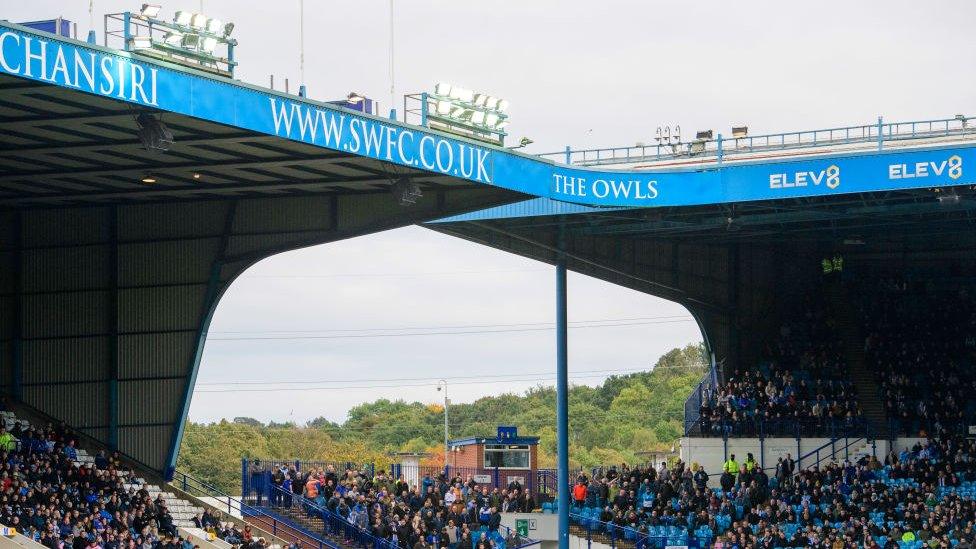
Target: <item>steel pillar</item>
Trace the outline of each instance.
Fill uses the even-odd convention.
[[[556,264],[556,322],[557,378],[556,382],[557,400],[556,406],[557,428],[558,510],[558,549],[569,549],[569,507],[570,503],[569,492],[570,486],[568,458],[568,390],[567,315],[567,282],[566,263],[561,244]]]

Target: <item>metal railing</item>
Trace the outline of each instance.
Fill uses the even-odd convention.
[[[807,438],[811,437],[838,438],[857,436],[871,439],[870,425],[864,416],[850,419],[818,420],[814,418],[767,420],[760,418],[748,418],[735,422],[724,418],[717,422],[703,422],[699,419],[701,429],[697,436],[707,438],[753,437],[761,439],[771,437]]]
[[[274,485],[267,503],[270,509],[299,509],[307,515],[319,518],[323,523],[325,529],[324,534],[334,537],[342,536],[346,545],[351,544],[366,548],[377,549],[393,549],[397,547],[396,543],[386,539],[378,538],[334,512],[300,494],[294,494]],[[308,530],[304,526],[297,525],[299,529]],[[309,531],[309,535],[315,535],[315,533]]]
[[[319,518],[323,523],[326,535],[337,537],[341,536],[345,545],[353,544],[368,549],[398,549],[398,544],[394,541],[377,537],[364,528],[351,522],[346,518],[318,503],[302,495],[294,494],[276,486],[272,488],[271,497],[267,502],[270,509],[299,509],[307,515]],[[542,543],[514,533],[506,526],[500,524],[499,529],[504,529],[503,539],[507,541],[515,541],[514,545],[505,544],[505,549],[521,549]],[[439,540],[435,540],[435,546],[439,546]],[[296,526],[300,529],[307,530],[301,526]],[[362,511],[368,514],[368,509]]]
[[[868,442],[874,442],[869,437],[860,437],[858,438],[844,438],[844,444],[839,448],[837,446],[841,439],[833,439],[819,447],[798,457],[796,461],[796,468],[798,472],[806,468],[818,466],[824,461],[836,459],[839,452],[843,452],[845,461],[850,459],[850,448],[856,445]],[[813,462],[804,465],[803,461],[812,458]]]
[[[725,155],[754,153],[768,151],[806,149],[810,148],[874,143],[880,151],[886,142],[894,142],[918,139],[976,135],[976,126],[970,128],[969,124],[974,117],[959,116],[954,118],[885,123],[879,118],[878,123],[751,136],[725,138],[720,134],[714,139],[697,139],[690,142],[664,142],[648,145],[640,144],[632,146],[583,149],[545,153],[537,155],[558,162],[566,162],[568,154],[569,163],[573,165],[588,166],[687,159],[712,158],[721,163]]]
[[[206,497],[215,498],[221,502],[221,511],[226,501],[226,513],[231,516],[239,515],[244,519],[254,519],[258,527],[277,537],[286,536],[294,538],[310,539],[315,541],[317,549],[340,549],[338,545],[298,527],[291,522],[266,512],[259,508],[245,503],[239,499],[229,495],[215,487],[179,471],[175,471],[171,484],[185,493],[198,497]]]

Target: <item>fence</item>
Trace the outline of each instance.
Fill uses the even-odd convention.
[[[686,400],[684,407],[684,432],[686,436],[690,436],[695,426],[697,425],[700,418],[700,412],[702,403],[707,401],[717,391],[718,385],[718,381],[717,366],[714,354],[712,354],[710,362],[709,371],[704,375],[699,383]]]

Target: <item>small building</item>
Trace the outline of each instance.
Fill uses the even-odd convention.
[[[452,474],[482,476],[492,476],[492,484],[505,486],[517,481],[524,487],[532,487],[536,481],[538,437],[519,436],[515,426],[499,426],[495,437],[473,437],[453,440],[448,443],[451,455],[451,462],[447,464]],[[483,483],[477,477],[476,482]]]

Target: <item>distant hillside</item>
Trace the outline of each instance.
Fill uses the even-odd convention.
[[[233,493],[240,490],[240,457],[367,462],[388,465],[390,451],[430,451],[432,464],[442,462],[443,428],[443,406],[383,399],[351,408],[346,421],[339,425],[320,417],[303,426],[272,423],[267,425],[251,418],[240,417],[209,424],[188,423],[178,462],[179,469]],[[571,461],[574,467],[639,461],[634,452],[667,449],[681,436],[684,400],[707,370],[702,344],[672,350],[660,357],[651,371],[610,377],[597,387],[572,386],[569,405]],[[498,425],[516,425],[521,433],[541,436],[539,467],[555,466],[555,388],[540,386],[521,394],[508,393],[479,399],[472,403],[450,405],[451,438],[492,434]]]

